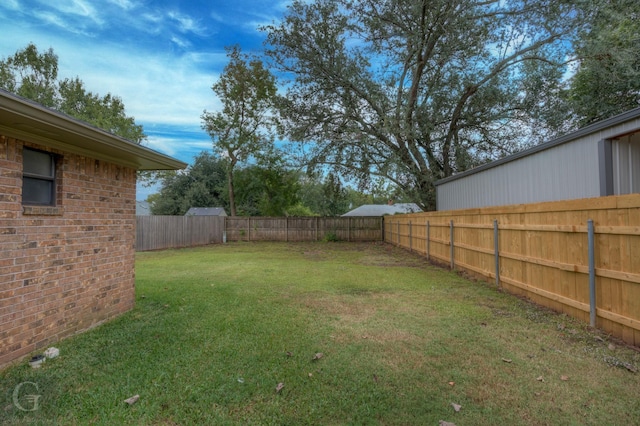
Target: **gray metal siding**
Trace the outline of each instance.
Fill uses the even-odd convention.
[[[558,200],[599,196],[598,157],[597,140],[592,140],[587,145],[584,141],[564,144],[484,171],[461,179],[448,182],[437,187],[438,210],[448,210]]]
[[[614,195],[620,195],[640,192],[640,133],[636,133],[622,137],[612,141],[612,155],[614,182]]]
[[[601,186],[598,141],[605,139],[610,139],[640,130],[640,118],[634,117],[627,121],[616,123],[607,127],[599,127],[588,133],[581,130],[578,137],[557,143],[550,143],[547,149],[535,148],[527,155],[518,154],[512,159],[503,159],[474,171],[467,172],[463,176],[445,179],[437,184],[437,210],[448,210],[584,198],[600,196]],[[636,134],[612,140],[613,182],[615,195],[633,192],[640,192],[640,134]]]

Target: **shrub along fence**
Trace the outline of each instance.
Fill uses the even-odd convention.
[[[384,218],[385,241],[425,255],[432,260],[483,278],[512,293],[527,297],[537,303],[586,321],[636,346],[640,346],[640,194],[567,201],[390,216]]]
[[[337,241],[383,241],[383,221],[381,217],[228,217],[206,216],[137,216],[137,229],[136,250],[140,251],[186,247],[219,243],[227,241],[314,241],[328,240]]]

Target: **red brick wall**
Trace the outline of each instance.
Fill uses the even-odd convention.
[[[61,338],[86,329],[133,308],[134,303],[135,205],[136,173],[133,169],[44,147],[0,135],[0,367],[11,361],[52,344]],[[26,207],[22,205],[22,151],[24,145],[60,155],[57,167],[57,206],[53,208]]]

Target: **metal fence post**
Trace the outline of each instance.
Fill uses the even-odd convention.
[[[412,251],[412,223],[413,222],[409,221],[409,247],[411,253]]]
[[[450,222],[450,251],[451,269],[453,270],[455,269],[454,252],[454,223],[452,219]]]
[[[589,281],[590,303],[590,327],[596,327],[596,294],[595,271],[595,254],[594,231],[594,225],[593,220],[589,219],[587,223],[588,227],[588,250],[589,272]]]
[[[227,242],[227,220],[226,215],[223,219],[223,244],[226,244]]]
[[[426,250],[427,260],[430,260],[430,224],[429,220],[427,220],[426,225]]]
[[[389,223],[390,235],[390,240],[392,244],[394,242],[393,235],[394,231],[395,233],[395,228],[393,222],[391,222]],[[397,238],[396,239],[397,241]]]
[[[498,221],[494,219],[494,241],[495,271],[495,275],[496,285],[499,289],[500,285],[500,269],[499,246],[498,222]]]

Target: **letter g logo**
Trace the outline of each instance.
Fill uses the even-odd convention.
[[[16,386],[13,392],[13,403],[19,410],[24,411],[34,411],[38,410],[38,402],[41,395],[33,394],[29,394],[25,395],[21,402],[20,394],[22,387],[28,385],[34,387],[36,392],[38,391],[38,385],[33,382],[22,382]],[[28,407],[24,407],[22,404],[26,402],[30,404]]]

